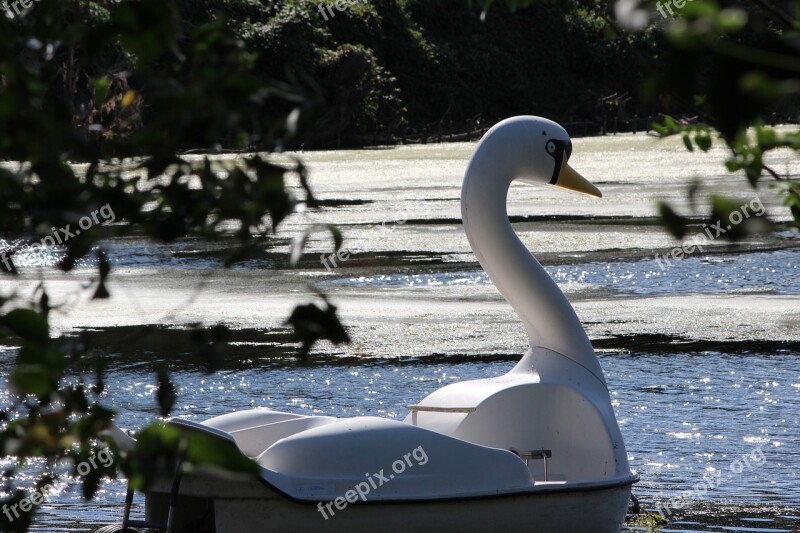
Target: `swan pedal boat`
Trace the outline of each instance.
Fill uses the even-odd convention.
[[[601,367],[583,327],[566,297],[512,230],[506,211],[506,197],[512,181],[552,185],[598,197],[602,193],[567,164],[573,148],[567,132],[553,121],[525,115],[505,120],[492,127],[478,144],[466,170],[461,197],[462,220],[470,245],[483,268],[523,321],[531,346],[516,366],[505,375],[446,385],[411,407],[404,421],[373,417],[335,418],[256,409],[228,413],[200,423],[175,418],[168,422],[186,431],[207,434],[229,447],[230,453],[251,457],[260,467],[259,475],[241,478],[200,469],[174,479],[159,480],[145,492],[146,522],[130,520],[130,491],[124,525],[168,524],[170,531],[260,532],[265,530],[284,532],[438,532],[444,527],[458,532],[521,531],[572,533],[620,532],[637,475],[632,472]]]

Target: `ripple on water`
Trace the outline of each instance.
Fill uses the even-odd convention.
[[[781,294],[800,294],[800,248],[720,257],[693,257],[671,263],[667,268],[662,269],[656,260],[649,259],[632,262],[595,263],[549,266],[544,268],[561,286],[589,286],[622,293],[645,295],[707,293],[729,293],[733,291],[769,291]],[[403,287],[452,287],[491,284],[488,276],[481,270],[424,274],[399,274],[373,275],[336,279],[323,282],[323,286],[350,286],[384,288]]]

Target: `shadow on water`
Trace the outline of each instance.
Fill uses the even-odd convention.
[[[694,353],[703,354],[710,352],[741,355],[756,354],[784,354],[800,352],[800,341],[755,339],[739,340],[724,340],[690,339],[681,337],[655,333],[651,334],[641,333],[633,335],[616,335],[608,338],[592,339],[592,344],[596,350],[623,350],[632,354],[672,354],[677,353],[690,354]]]
[[[83,342],[88,344],[92,353],[107,356],[111,367],[119,365],[129,369],[135,367],[145,371],[152,370],[162,363],[166,363],[175,370],[197,370],[207,363],[207,356],[212,349],[216,365],[213,370],[236,370],[264,368],[379,366],[417,366],[470,363],[517,362],[521,353],[464,354],[432,352],[423,356],[388,358],[350,355],[346,347],[342,350],[332,349],[303,359],[299,357],[299,346],[289,328],[279,328],[271,330],[246,328],[227,330],[224,335],[225,341],[215,343],[210,340],[208,328],[199,329],[153,325],[83,328],[66,335],[67,342]],[[637,334],[591,339],[601,358],[674,354],[703,355],[711,353],[733,355],[786,355],[800,352],[800,341],[744,340],[699,340],[661,334]]]
[[[314,354],[304,359],[299,357],[299,345],[289,328],[279,328],[274,330],[252,329],[228,330],[226,342],[213,345],[218,370],[232,371],[257,368],[336,367],[365,366],[404,366],[454,364],[469,362],[515,362],[521,357],[518,353],[477,355],[434,353],[421,357],[386,358],[349,355],[346,351],[327,351],[321,354]],[[153,370],[162,363],[166,363],[174,370],[194,371],[206,365],[205,355],[212,345],[208,338],[208,329],[201,330],[152,325],[81,329],[66,335],[68,342],[87,342],[93,354],[101,354],[109,357],[109,367],[119,366],[129,369],[135,367],[143,371]]]
[[[175,370],[198,370],[206,364],[209,350],[214,350],[215,370],[236,370],[264,368],[379,366],[420,366],[444,364],[514,362],[519,360],[521,353],[466,354],[433,352],[422,356],[388,358],[350,355],[346,347],[341,350],[333,349],[301,359],[299,355],[299,346],[289,328],[265,329],[232,329],[225,332],[225,342],[214,343],[209,339],[209,328],[199,329],[153,325],[98,328],[83,328],[65,335],[66,342],[87,342],[92,354],[107,356],[111,367],[119,365],[129,369],[135,367],[145,371],[152,370],[162,363],[166,363]],[[636,334],[590,339],[601,358],[636,357],[670,354],[706,355],[711,353],[733,355],[787,355],[800,353],[800,341],[760,340],[699,340],[661,334]],[[8,345],[5,350],[0,350],[0,361],[12,355],[17,351]]]
[[[685,533],[718,532],[722,531],[748,533],[779,533],[800,531],[800,509],[785,506],[728,504],[709,502],[695,502],[684,509],[671,514],[665,520],[656,510],[654,502],[640,502],[642,509],[638,514],[628,513],[623,531],[641,531],[649,533]]]

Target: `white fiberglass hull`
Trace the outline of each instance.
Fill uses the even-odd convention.
[[[355,531],[388,532],[441,533],[443,528],[461,533],[495,531],[513,532],[518,531],[542,533],[615,533],[621,530],[635,477],[612,484],[578,486],[573,488],[563,485],[548,487],[522,494],[482,498],[418,501],[364,502],[349,503],[339,509],[333,504],[331,513],[322,501],[322,512],[318,503],[293,500],[267,486],[259,480],[224,480],[213,477],[186,476],[181,484],[177,518],[178,530],[204,515],[207,527],[213,523],[216,533],[279,531],[283,533],[351,532]],[[150,520],[164,520],[168,499],[169,482],[147,493],[147,515]],[[196,521],[184,531],[195,530],[199,525]]]

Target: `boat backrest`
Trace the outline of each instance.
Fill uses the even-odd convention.
[[[167,424],[178,427],[180,430],[188,432],[196,432],[215,437],[230,444],[236,451],[240,451],[235,440],[230,434],[215,428],[211,427],[189,420],[177,418],[173,418],[168,420]]]
[[[212,427],[226,432],[230,432],[266,424],[307,417],[307,415],[303,415],[263,409],[250,409],[223,414],[203,421],[201,425]]]
[[[336,417],[320,416],[313,416],[260,425],[230,432],[230,434],[244,454],[255,459],[276,442],[282,439],[309,429],[336,422]]]

